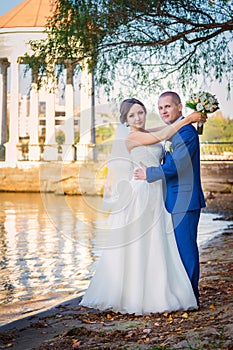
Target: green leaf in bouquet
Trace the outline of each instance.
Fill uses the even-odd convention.
[[[196,103],[186,102],[186,106],[190,108],[195,110],[196,108]]]

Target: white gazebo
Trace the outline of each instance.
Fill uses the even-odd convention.
[[[47,17],[52,14],[53,8],[52,0],[25,0],[7,13],[0,17],[0,144],[5,146],[5,165],[15,167],[20,159],[19,144],[20,133],[19,120],[20,93],[19,88],[21,58],[27,53],[30,53],[29,40],[39,40],[45,38],[46,34],[44,30],[47,21]],[[63,123],[63,130],[65,134],[65,142],[62,146],[62,160],[74,161],[74,150],[76,147],[78,160],[85,160],[88,156],[88,150],[91,143],[91,116],[92,92],[91,75],[84,69],[81,74],[80,103],[80,142],[74,146],[74,97],[73,74],[72,68],[67,66],[65,89],[65,103]],[[58,160],[58,146],[55,140],[55,118],[56,86],[49,84],[43,87],[45,98],[45,139],[43,157],[44,161],[54,161]],[[31,86],[29,99],[28,132],[29,145],[28,160],[33,161],[37,161],[41,160],[41,153],[38,139],[39,133],[39,101],[40,95],[34,78],[35,72],[32,72]],[[8,97],[7,86],[10,77],[9,102],[9,107],[7,101]],[[9,114],[9,124],[7,128],[7,114]],[[25,107],[27,103],[26,100],[23,102]]]

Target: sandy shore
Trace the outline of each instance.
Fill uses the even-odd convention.
[[[33,350],[31,349],[43,350],[48,349],[52,350],[87,349],[188,349],[224,349],[233,350],[233,253],[233,228],[229,227],[226,231],[222,232],[200,249],[201,276],[200,283],[200,307],[199,311],[156,314],[149,316],[133,316],[94,311],[78,306],[79,299],[74,299],[45,312],[11,323],[0,328],[0,349]],[[232,219],[233,211],[233,194],[219,195],[213,199],[209,199],[205,211],[221,214],[227,219]]]

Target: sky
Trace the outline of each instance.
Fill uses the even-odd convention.
[[[4,0],[0,0],[0,16],[1,16],[10,10],[23,1],[24,0],[7,0],[9,1]]]
[[[207,90],[212,93],[217,97],[220,104],[220,108],[223,112],[223,116],[227,117],[228,116],[233,119],[233,90],[230,95],[230,100],[228,97],[227,99],[227,94],[226,83],[224,83],[220,84],[216,82],[216,83],[212,84],[210,89],[208,88]],[[24,0],[7,0],[9,1],[4,0],[0,0],[0,16],[1,16],[23,1]]]

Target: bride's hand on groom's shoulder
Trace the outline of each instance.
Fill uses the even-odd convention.
[[[147,169],[146,165],[141,162],[140,163],[140,168],[137,168],[134,172],[134,179],[137,180],[146,180],[146,169]]]

